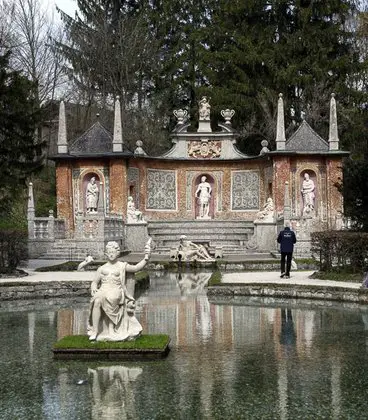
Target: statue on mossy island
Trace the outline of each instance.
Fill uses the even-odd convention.
[[[135,309],[135,298],[128,293],[126,285],[126,273],[129,272],[135,273],[143,269],[150,257],[151,249],[151,237],[145,245],[145,255],[143,259],[135,265],[132,265],[118,260],[120,253],[120,248],[117,242],[108,242],[105,252],[108,262],[98,268],[94,279],[91,285],[91,297],[88,331],[89,340],[104,341],[120,341],[131,340],[137,337],[141,334],[142,329],[141,325],[134,315]]]

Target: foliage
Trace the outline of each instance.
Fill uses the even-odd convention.
[[[53,166],[46,165],[38,175],[32,179],[33,185],[36,217],[45,217],[49,216],[49,211],[52,210],[54,211],[54,215],[56,215],[56,180],[55,167]]]
[[[0,154],[0,215],[9,214],[13,203],[19,197],[26,187],[26,181],[30,176],[41,168],[43,164],[43,149],[44,143],[35,138],[35,131],[40,119],[40,115],[37,109],[34,93],[35,86],[27,79],[18,72],[9,70],[9,62],[10,52],[0,55]]]
[[[346,282],[359,283],[363,282],[362,281],[363,277],[361,272],[355,273],[351,273],[350,269],[346,270],[342,270],[338,269],[339,270],[327,271],[318,271],[314,273],[310,276],[310,278],[315,279],[326,280]]]
[[[240,130],[247,142],[243,147],[254,152],[254,141],[266,139],[274,146],[275,132],[275,110],[278,92],[282,92],[284,96],[286,125],[289,131],[295,130],[302,119],[306,118],[319,134],[326,138],[328,133],[328,108],[330,93],[336,92],[341,109],[351,109],[364,102],[360,91],[350,78],[361,75],[362,67],[351,23],[355,18],[357,12],[355,2],[348,0],[337,2],[333,0],[317,2],[295,0],[262,1],[218,1],[213,11],[212,25],[203,30],[208,44],[207,54],[205,55],[207,75],[215,105],[233,106],[236,111],[232,124]],[[351,121],[344,120],[340,124],[348,134],[354,126]]]
[[[343,194],[344,200],[344,216],[350,220],[352,229],[368,232],[368,161],[368,155],[363,159],[354,159],[350,158],[345,160],[343,168],[343,182],[341,181],[337,185],[339,191]]]
[[[56,90],[60,87],[63,78],[61,74],[61,57],[55,54],[51,40],[51,36],[58,38],[62,37],[60,29],[52,20],[52,16],[50,12],[41,0],[3,0],[3,7],[0,13],[0,19],[8,19],[6,44],[7,48],[12,49],[11,64],[12,68],[16,70],[22,71],[25,76],[36,85],[35,94],[36,100],[39,105],[48,99],[52,99],[55,95]]]
[[[222,276],[221,271],[217,270],[213,272],[209,280],[208,285],[209,286],[213,286],[221,284],[221,282]]]
[[[229,1],[225,0],[179,1],[106,1],[78,0],[78,16],[73,18],[61,12],[69,41],[57,43],[57,49],[68,62],[67,71],[86,104],[99,103],[102,108],[111,107],[114,99],[119,95],[122,103],[123,126],[131,148],[140,135],[153,155],[168,146],[166,132],[174,127],[175,121],[170,117],[173,109],[188,108],[195,130],[199,98],[204,94],[211,97],[213,127],[220,117],[220,110],[225,107],[234,108],[233,126],[241,132],[239,147],[248,154],[259,154],[260,140],[267,139],[274,148],[278,92],[284,93],[287,131],[294,132],[304,117],[324,139],[328,134],[329,106],[330,94],[334,92],[338,100],[340,133],[344,147],[361,142],[360,134],[364,123],[364,105],[367,101],[367,92],[364,84],[367,60],[363,52],[366,33],[363,17],[357,32],[358,13],[357,0],[327,0],[323,1],[279,0],[271,2],[265,0]]]
[[[6,273],[11,272],[15,270],[21,261],[27,259],[28,255],[27,241],[28,233],[26,230],[17,229],[10,226],[6,223],[1,223],[0,228],[0,273]]]
[[[88,336],[83,335],[69,336],[64,337],[53,345],[55,349],[125,349],[140,350],[147,349],[164,350],[170,341],[169,335],[159,334],[157,335],[142,335],[134,340],[128,341],[113,342],[109,341],[89,341]]]
[[[326,231],[322,232],[311,232],[312,252],[319,264],[320,271],[345,271],[349,269],[353,273],[358,272],[362,272],[366,266],[368,261],[368,233],[348,231]]]
[[[104,1],[78,0],[79,16],[71,17],[59,10],[68,36],[66,42],[56,42],[56,51],[66,59],[65,70],[78,96],[74,99],[89,107],[97,104],[103,109],[112,109],[114,101],[119,96],[121,104],[125,141],[129,148],[133,150],[137,140],[143,140],[145,148],[150,150],[150,154],[161,152],[168,147],[168,135],[163,129],[164,124],[162,115],[157,115],[154,106],[148,106],[152,85],[152,74],[156,71],[159,60],[157,54],[157,40],[151,32],[151,26],[148,22],[147,11],[143,6],[143,2],[134,3],[123,1]]]

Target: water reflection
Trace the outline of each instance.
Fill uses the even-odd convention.
[[[172,340],[172,350],[167,359],[156,362],[123,363],[57,362],[52,359],[51,346],[56,339],[68,334],[85,334],[88,315],[88,299],[72,307],[52,308],[43,306],[43,302],[36,302],[33,309],[23,311],[16,301],[12,310],[0,310],[0,386],[2,390],[1,419],[24,418],[62,419],[99,418],[178,418],[260,418],[265,419],[364,418],[368,409],[368,401],[365,397],[368,384],[368,354],[366,344],[368,337],[368,308],[363,306],[332,304],[320,304],[293,300],[283,301],[251,297],[208,301],[205,288],[211,273],[192,273],[184,272],[152,276],[150,288],[137,302],[137,314],[145,333],[168,333]],[[87,385],[77,385],[81,378]]]
[[[131,386],[131,382],[136,380],[138,376],[142,373],[142,368],[130,368],[118,365],[118,366],[99,367],[94,369],[89,368],[88,371],[92,400],[92,412],[91,419],[96,420],[105,419],[112,420],[126,418],[129,414],[129,418],[136,418],[135,414],[135,402],[134,393]]]

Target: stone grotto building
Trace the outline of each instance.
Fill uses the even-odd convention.
[[[263,141],[258,156],[247,156],[237,149],[237,133],[230,125],[234,110],[225,109],[221,113],[225,121],[219,125],[219,131],[212,131],[210,123],[210,104],[205,96],[199,103],[199,124],[196,132],[187,131],[190,124],[185,110],[176,110],[177,125],[172,133],[172,149],[160,156],[149,156],[140,140],[134,152],[128,150],[123,141],[119,99],[115,104],[115,117],[114,132],[110,133],[98,121],[81,136],[73,141],[67,142],[64,103],[60,105],[57,153],[53,158],[56,165],[57,199],[57,215],[46,218],[36,218],[34,213],[33,192],[30,184],[28,215],[30,254],[35,257],[45,254],[54,258],[80,259],[89,254],[98,257],[102,255],[105,243],[110,240],[117,240],[125,250],[141,251],[148,235],[153,238],[156,253],[169,254],[177,245],[181,234],[185,234],[191,240],[205,245],[217,258],[232,254],[268,254],[277,251],[276,236],[286,221],[290,221],[298,237],[296,256],[310,255],[310,231],[342,227],[343,198],[334,185],[342,176],[342,159],[349,153],[340,150],[337,127],[336,104],[333,94],[330,103],[330,127],[328,140],[321,138],[305,120],[290,138],[285,138],[283,99],[280,93],[278,106],[276,150],[269,150],[267,141]]]

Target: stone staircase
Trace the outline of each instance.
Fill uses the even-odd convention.
[[[49,248],[47,252],[39,258],[53,260],[83,261],[87,255],[93,255],[95,254],[92,242],[84,242],[72,240],[64,239],[62,240],[56,240],[51,248]]]
[[[222,248],[223,255],[234,254],[242,254],[251,252],[244,246],[253,234],[254,230],[254,226],[252,222],[233,220],[191,220],[189,221],[150,221],[148,224],[148,233],[152,238],[156,247],[154,252],[161,254],[169,254],[171,250],[177,247],[179,243],[179,239],[181,235],[186,235],[190,241],[206,245],[211,253],[215,253],[215,248]]]

